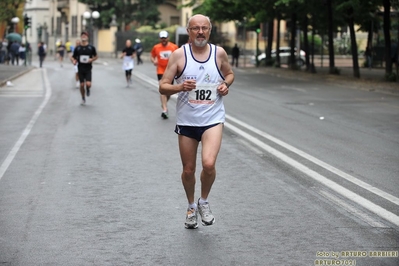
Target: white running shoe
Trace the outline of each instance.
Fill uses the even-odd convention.
[[[193,208],[189,209],[187,209],[187,213],[186,217],[185,226],[186,229],[196,229],[198,227],[197,218],[197,210],[196,210]]]
[[[214,224],[215,222],[215,218],[213,215],[208,202],[207,202],[204,204],[199,204],[199,199],[198,201],[198,209],[199,213],[201,216],[201,221],[204,226],[208,226]]]

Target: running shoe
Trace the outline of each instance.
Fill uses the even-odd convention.
[[[86,101],[85,102],[85,98],[82,98],[82,100],[81,105],[85,105]]]
[[[86,88],[86,94],[89,98],[90,94],[90,89],[88,88]]]
[[[165,119],[168,119],[168,112],[162,112],[161,117]]]
[[[197,210],[196,210],[193,208],[189,209],[187,209],[187,213],[186,217],[185,226],[186,229],[196,229],[198,227],[197,218]]]
[[[207,202],[204,204],[199,204],[199,199],[198,202],[198,210],[201,216],[201,221],[204,226],[208,226],[211,225],[215,223],[215,218],[213,215],[208,202]]]

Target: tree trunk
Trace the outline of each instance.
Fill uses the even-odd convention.
[[[272,65],[272,60],[271,53],[273,41],[274,29],[274,16],[271,16],[268,23],[268,28],[267,45],[266,54],[266,58],[268,58],[268,62],[265,64],[268,66]]]
[[[291,16],[291,41],[290,39],[291,53],[289,63],[289,67],[294,70],[296,69],[295,51],[296,35],[296,30],[297,16],[295,11],[294,11]]]
[[[306,71],[309,71],[310,69],[309,49],[308,32],[308,16],[306,13],[305,15],[302,28],[303,28],[304,42],[304,50],[306,54],[305,58],[306,62]]]
[[[327,0],[327,4],[328,20],[328,35],[329,59],[329,73],[332,74],[336,74],[335,70],[334,53],[334,49],[333,42],[334,44],[333,33],[334,28],[333,25],[333,13],[332,0]]]
[[[354,77],[359,78],[360,78],[360,72],[358,60],[358,54],[356,38],[354,26],[354,17],[353,19],[354,13],[352,8],[349,12],[348,26],[350,31],[351,47],[352,53],[353,67],[353,71]]]
[[[278,13],[277,16],[277,32],[276,49],[276,62],[275,66],[278,67],[280,67],[280,55],[279,51],[280,45],[280,31],[281,17],[281,13]]]
[[[384,24],[383,22],[383,27],[385,42],[385,59],[386,67],[385,65],[386,74],[391,74],[392,72],[391,48],[390,27],[391,29],[390,20],[390,9],[391,5],[390,4],[390,0],[383,0],[384,12],[383,18]]]

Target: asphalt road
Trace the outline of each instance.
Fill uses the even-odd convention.
[[[236,69],[236,80],[225,100],[227,116],[223,142],[217,165],[217,178],[210,197],[210,203],[216,219],[216,225],[190,230],[183,229],[186,201],[180,178],[181,167],[174,128],[174,98],[169,102],[170,120],[162,120],[155,70],[149,63],[135,67],[132,87],[126,88],[121,61],[106,59],[94,65],[92,94],[84,107],[80,105],[80,94],[74,86],[72,65],[61,67],[52,60],[45,61],[45,69],[35,69],[13,81],[14,87],[2,87],[0,94],[0,264],[6,265],[321,265],[339,261],[342,265],[395,266],[399,264],[399,188],[398,95],[376,92],[343,83],[309,77],[283,77],[273,73]]]

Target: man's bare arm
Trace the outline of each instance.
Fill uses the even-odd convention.
[[[176,84],[172,85],[173,80],[176,75],[178,74],[179,70],[179,61],[184,60],[184,52],[182,48],[180,48],[171,54],[171,55],[169,59],[167,67],[164,73],[162,78],[159,83],[159,91],[161,94],[169,96],[184,90],[184,83],[182,84]]]

